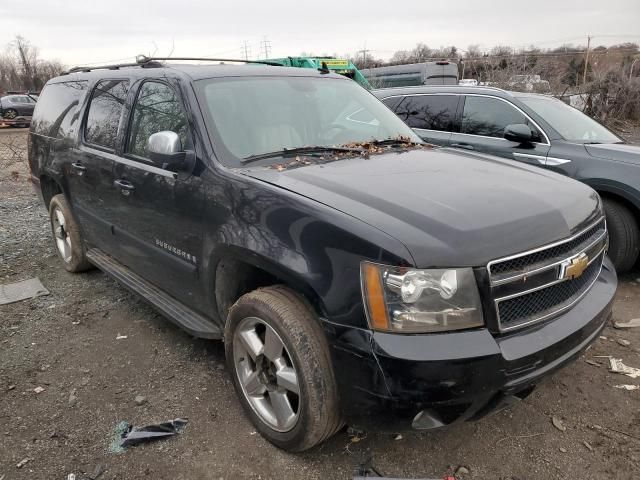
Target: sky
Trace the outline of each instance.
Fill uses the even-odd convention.
[[[543,0],[525,1],[484,0],[480,1],[386,0],[349,1],[345,0],[296,1],[262,0],[111,0],[107,1],[79,0],[30,0],[27,6],[11,0],[0,0],[0,16],[3,26],[0,32],[0,50],[17,35],[22,35],[38,48],[42,58],[59,60],[67,66],[130,61],[138,54],[162,56],[207,56],[239,58],[243,55],[242,45],[247,42],[250,58],[264,57],[263,40],[270,41],[270,57],[295,56],[302,52],[343,56],[367,48],[375,58],[389,58],[396,50],[413,48],[420,41],[432,48],[454,45],[464,50],[474,43],[487,50],[496,45],[552,47],[567,43],[586,44],[586,35],[594,35],[593,45],[610,45],[627,41],[640,42],[640,0]]]

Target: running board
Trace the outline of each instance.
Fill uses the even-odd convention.
[[[203,316],[197,313],[138,275],[133,272],[128,268],[97,248],[93,248],[86,252],[87,259],[101,270],[134,292],[138,294],[171,321],[195,337],[211,339],[222,339],[222,330]]]

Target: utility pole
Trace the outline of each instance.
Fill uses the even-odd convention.
[[[271,44],[270,40],[267,39],[267,36],[264,36],[262,41],[261,42],[261,50],[264,56],[264,59],[268,59],[270,56],[271,48]]]
[[[358,52],[358,53],[362,53],[363,64],[363,68],[366,68],[366,57],[367,53],[371,51],[371,50],[365,48],[359,51]]]
[[[248,46],[248,41],[245,40],[241,46],[241,55],[245,60],[249,60],[249,58],[251,55],[251,49],[249,45]]]
[[[582,84],[584,85],[586,82],[588,63],[589,59],[590,47],[591,36],[587,36],[588,42],[587,41],[587,46],[585,58],[585,62],[583,74],[583,80]]]

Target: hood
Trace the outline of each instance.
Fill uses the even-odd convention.
[[[640,165],[640,147],[627,144],[588,144],[584,147],[591,156],[604,159]]]
[[[403,242],[411,252],[417,267],[483,266],[490,260],[540,246],[567,237],[600,215],[600,203],[597,194],[586,185],[551,172],[495,157],[440,149],[373,155],[369,158],[353,158],[281,171],[270,168],[254,168],[243,171],[246,175],[297,193],[341,211],[367,223]]]

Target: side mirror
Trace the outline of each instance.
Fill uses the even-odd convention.
[[[523,143],[527,143],[532,141],[533,135],[531,129],[528,125],[522,124],[512,124],[505,127],[503,136],[507,140],[514,142]]]
[[[155,164],[161,168],[173,171],[179,170],[184,167],[186,156],[186,152],[184,151],[178,134],[172,131],[162,131],[153,134],[149,137],[147,147],[150,160]]]

